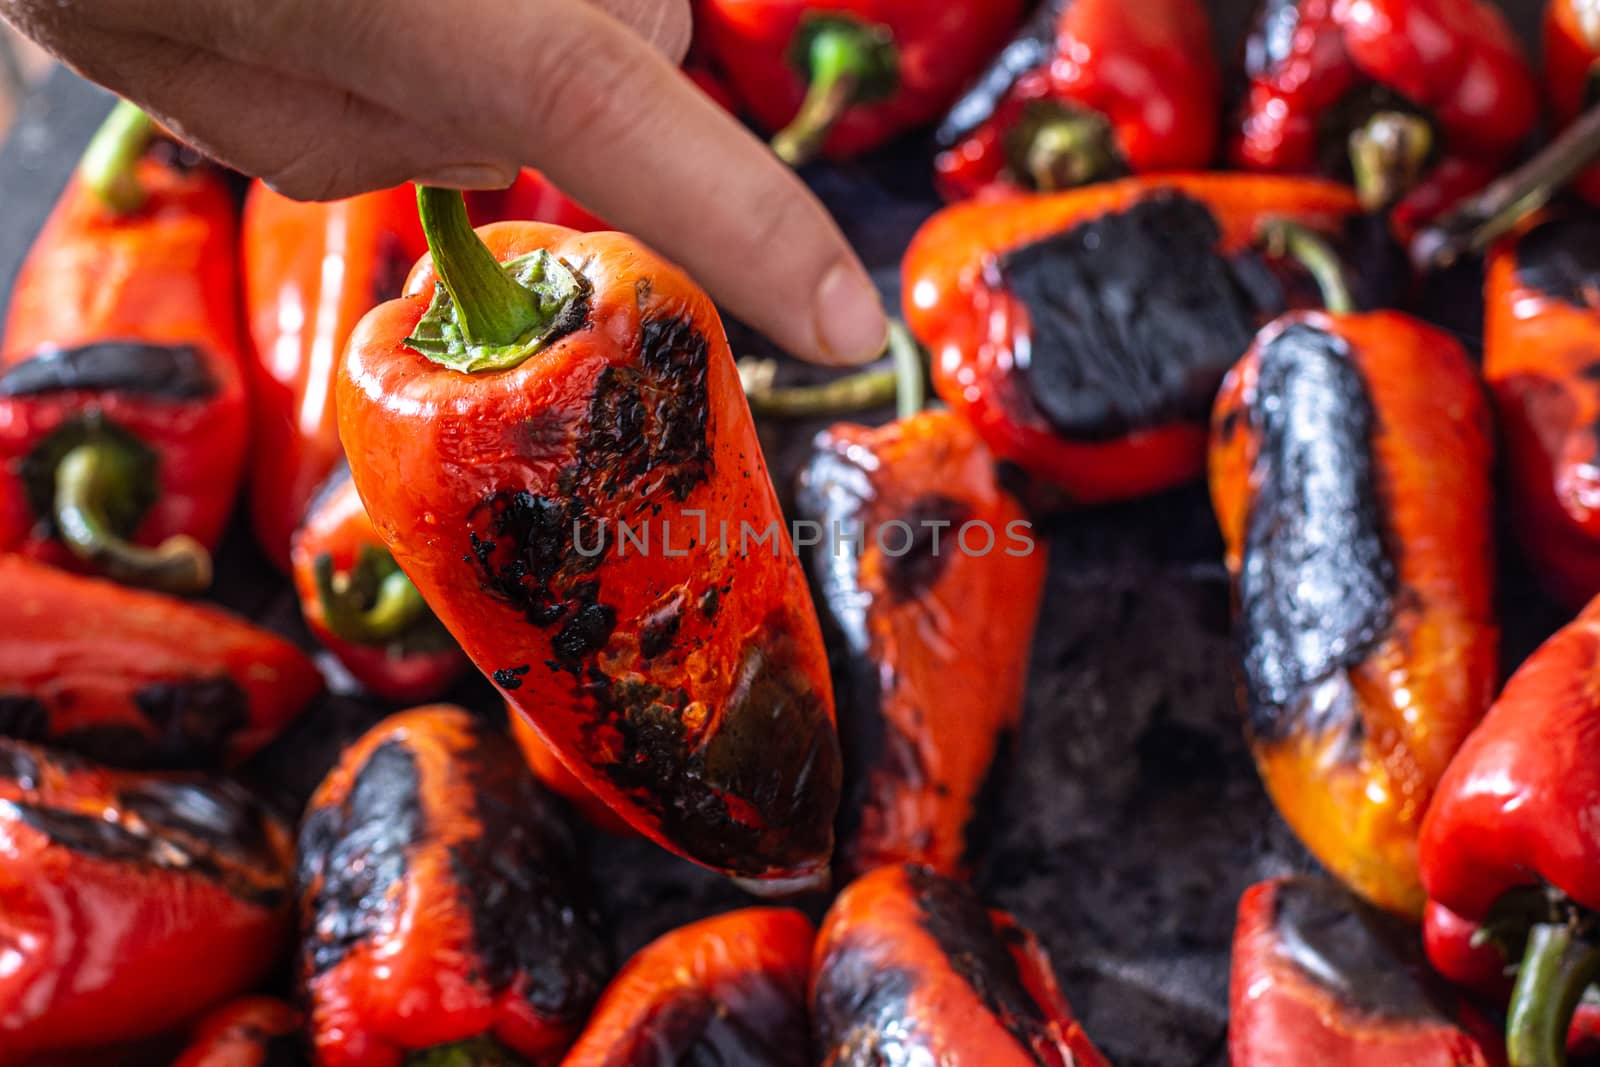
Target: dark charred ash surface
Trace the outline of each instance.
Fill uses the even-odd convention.
[[[160,345],[128,341],[108,341],[66,349],[49,349],[16,364],[0,376],[0,397],[25,397],[74,390],[128,393],[157,400],[176,401],[203,399],[215,393],[217,385],[200,350],[190,345]]]

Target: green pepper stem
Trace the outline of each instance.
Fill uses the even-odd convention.
[[[926,406],[926,370],[922,351],[904,324],[898,320],[891,320],[888,335],[888,350],[892,358],[896,382],[897,417],[908,418],[920,412]]]
[[[803,57],[809,79],[807,93],[795,118],[772,138],[771,147],[780,158],[792,166],[799,166],[815,158],[835,126],[849,110],[871,95],[871,83],[884,46],[877,28],[844,20],[830,21],[811,37],[807,54]]]
[[[175,593],[196,593],[209,586],[212,576],[211,558],[205,547],[189,536],[173,535],[154,548],[134,545],[117,534],[108,515],[113,496],[129,492],[134,462],[125,446],[102,438],[79,445],[67,452],[56,469],[53,519],[60,539],[79,557],[95,565],[114,580]]]
[[[1432,151],[1433,131],[1428,122],[1419,115],[1398,111],[1380,111],[1351,133],[1349,139],[1350,162],[1360,203],[1368,212],[1386,211],[1400,201],[1417,183]]]
[[[485,1037],[481,1037],[458,1042],[435,1046],[413,1052],[406,1058],[405,1067],[526,1067],[526,1061],[495,1040]]]
[[[415,586],[387,553],[381,553],[383,559],[372,563],[365,559],[358,566],[371,567],[380,574],[370,604],[366,604],[358,583],[346,581],[342,586],[334,570],[332,558],[326,554],[319,555],[314,562],[314,579],[325,626],[339,638],[358,644],[381,645],[397,639],[428,614],[430,609]]]
[[[926,403],[925,368],[921,350],[902,323],[891,320],[887,350],[894,364],[890,369],[874,368],[815,385],[776,387],[777,362],[769,359],[744,359],[739,362],[740,378],[753,412],[759,416],[785,418],[835,417],[871,410],[895,401],[899,417],[908,417],[923,409]]]
[[[1014,168],[1027,177],[1036,190],[1049,193],[1074,188],[1117,175],[1122,169],[1109,123],[1098,113],[1073,109],[1060,111],[1019,127],[1017,142],[1011,154]]]
[[[419,213],[436,273],[453,302],[460,327],[467,341],[475,345],[510,345],[548,323],[539,295],[511,278],[473,230],[461,191],[420,185],[416,187]]]
[[[137,165],[155,134],[155,123],[137,105],[125,100],[119,100],[92,138],[80,162],[79,169],[82,180],[107,209],[117,214],[127,214],[138,210],[144,202],[145,191],[138,181]]]
[[[1335,249],[1319,234],[1302,224],[1284,219],[1269,219],[1261,225],[1261,240],[1273,254],[1290,257],[1303,265],[1312,276],[1321,291],[1325,308],[1332,314],[1349,314],[1357,309],[1345,272],[1343,263]]]
[[[1507,1025],[1507,1050],[1511,1067],[1561,1067],[1566,1061],[1565,1049],[1570,1024],[1582,996],[1600,969],[1600,946],[1578,937],[1570,923],[1537,923],[1531,928],[1512,996]]]

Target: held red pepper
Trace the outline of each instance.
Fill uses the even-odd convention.
[[[305,621],[319,641],[330,650],[368,692],[395,702],[418,702],[437,698],[468,669],[469,662],[395,562],[364,509],[347,469],[341,461],[313,502],[291,545],[292,575]]]
[[[288,940],[292,842],[287,829],[235,785],[212,779],[109,771],[73,757],[0,738],[0,943],[6,946],[6,966],[0,970],[0,1063],[10,1067],[36,1056],[54,1064],[68,1051],[119,1045],[160,1033],[249,988],[272,972]]]
[[[220,174],[208,167],[186,168],[175,151],[165,159],[144,151],[154,131],[148,118],[124,103],[108,119],[25,260],[14,290],[0,358],[0,551],[21,552],[53,563],[97,570],[119,580],[181,592],[196,592],[211,582],[210,557],[230,513],[245,457],[248,417],[236,306],[235,228],[232,203]]]
[[[1358,4],[1329,0],[1266,0],[1247,48],[1248,89],[1230,155],[1240,169],[1355,179],[1368,209],[1387,209],[1416,191],[1418,201],[1401,204],[1396,218],[1407,228],[1490,180],[1530,136],[1540,115],[1532,72],[1515,36],[1496,6],[1486,0],[1372,0]]]
[[[1240,901],[1233,947],[1229,1023],[1230,1067],[1298,1067],[1303,1064],[1387,1067],[1499,1067],[1503,1062],[1502,1040],[1482,1018],[1429,972],[1413,927],[1393,916],[1372,910],[1334,883],[1317,877],[1280,878],[1250,887]]]
[[[1205,7],[1197,0],[1147,0],[1135,5],[1119,0],[1048,0],[949,112],[937,133],[936,175],[943,195],[952,200],[1007,190],[1055,191],[1127,174],[1205,169],[1216,157],[1221,107],[1221,78]]]
[[[727,1064],[742,1067],[807,1067],[811,1065],[806,999],[814,931],[807,917],[793,910],[749,908],[710,918],[670,932],[639,951],[613,980],[562,1067],[656,1067],[663,1064]]]
[[[309,1050],[305,1039],[301,1013],[286,1003],[269,997],[255,996],[229,1002],[208,1015],[197,1027],[194,1039],[171,1067],[310,1067]]]
[[[221,610],[62,572],[17,556],[0,557],[0,634],[0,735],[72,750],[112,764],[142,768],[199,769],[238,764],[276,736],[322,688],[314,665],[292,644]]]
[[[591,825],[607,833],[620,836],[631,836],[634,831],[628,823],[614,812],[559,760],[533,726],[508,703],[507,710],[511,733],[532,773],[546,788],[562,797]]]
[[[584,235],[538,224],[504,224],[473,235],[457,195],[423,188],[419,194],[435,256],[414,273],[405,298],[375,309],[352,338],[339,384],[340,424],[356,485],[395,558],[480,670],[490,675],[582,782],[652,840],[707,866],[757,880],[814,879],[826,872],[839,785],[839,759],[826,657],[802,573],[790,547],[726,340],[710,300],[680,272],[622,233]]]
[[[824,530],[813,559],[818,583],[849,654],[839,716],[845,741],[847,789],[839,832],[842,864],[849,873],[910,861],[959,878],[970,871],[983,810],[1004,780],[1014,733],[1020,720],[1033,629],[1044,587],[1048,552],[1034,538],[1021,506],[998,484],[993,457],[968,425],[947,410],[922,413],[878,429],[839,423],[820,437],[800,485],[800,508]]]
[[[465,1043],[492,1064],[512,1053],[543,1067],[564,1052],[597,997],[609,970],[570,832],[556,803],[538,787],[509,740],[464,710],[438,704],[390,716],[351,746],[311,799],[300,833],[301,971],[317,1062],[322,1067],[390,1067],[452,1062]]]
[[[1463,349],[1446,333],[1399,313],[1352,314],[1333,270],[1327,272],[1331,313],[1292,313],[1267,328],[1224,385],[1216,406],[1210,472],[1211,492],[1235,586],[1237,627],[1244,652],[1241,691],[1251,745],[1265,785],[1285,820],[1329,871],[1360,895],[1385,908],[1420,917],[1425,902],[1417,871],[1416,838],[1426,804],[1450,759],[1489,706],[1496,677],[1498,635],[1492,608],[1491,425],[1477,376]],[[1331,263],[1331,252],[1305,232],[1290,230],[1288,238],[1309,261]]]
[[[890,1062],[937,1063],[944,1067],[1110,1067],[1079,1026],[1056,982],[1049,960],[1031,935],[1004,913],[986,909],[970,886],[910,865],[882,867],[852,883],[834,902],[823,923],[815,950],[811,998],[814,1045],[824,1067]]]
[[[1545,10],[1543,31],[1544,51],[1544,73],[1547,96],[1556,119],[1562,125],[1570,125],[1588,108],[1600,102],[1600,11],[1591,0],[1550,0]],[[1600,203],[1600,164],[1589,168],[1575,183],[1576,190],[1589,201]]]
[[[1253,249],[1263,218],[1292,216],[1324,232],[1338,232],[1359,210],[1352,195],[1335,185],[1307,180],[1215,175],[1129,180],[1046,197],[957,205],[938,214],[917,234],[904,262],[905,319],[932,354],[935,386],[946,403],[969,420],[993,451],[1088,503],[1142,496],[1199,476],[1205,465],[1206,420],[1216,387],[1246,349],[1257,327],[1300,298],[1298,277],[1277,269]]]
[[[777,132],[772,145],[780,157],[795,165],[821,154],[837,159],[865,152],[909,129],[935,119],[1002,46],[1022,15],[1024,0],[948,0],[931,6],[922,0],[699,0],[695,22],[709,55],[722,67],[741,103],[763,127]]]

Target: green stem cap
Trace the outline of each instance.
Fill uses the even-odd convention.
[[[759,416],[785,418],[835,417],[871,410],[895,401],[899,418],[917,414],[926,404],[926,371],[922,352],[903,324],[891,320],[888,349],[893,361],[893,368],[865,370],[818,385],[775,387],[777,361],[749,359],[739,361],[739,373],[752,411]]]
[[[899,81],[899,57],[889,29],[840,14],[812,14],[806,18],[798,32],[791,60],[808,82],[808,90],[797,116],[771,140],[773,151],[787,163],[796,167],[816,157],[837,122],[854,106],[885,100],[895,92]]]
[[[56,468],[53,518],[59,537],[78,557],[93,564],[114,580],[174,593],[196,593],[209,586],[212,576],[212,563],[206,548],[189,536],[175,535],[153,548],[133,545],[118,534],[110,515],[125,510],[126,498],[139,492],[135,483],[143,476],[136,456],[116,441],[102,438],[83,443],[68,451]]]
[[[1073,188],[1122,175],[1125,171],[1109,121],[1101,114],[1051,103],[1030,110],[1007,136],[1007,155],[1012,171],[1026,178],[1034,189],[1049,193]]]
[[[1434,137],[1432,126],[1421,115],[1400,111],[1380,111],[1351,133],[1349,139],[1349,155],[1357,193],[1363,208],[1373,212],[1388,210],[1401,200],[1418,182],[1432,152]]]
[[[119,100],[92,138],[79,164],[80,177],[107,209],[117,214],[127,214],[138,210],[144,202],[145,192],[137,180],[137,164],[156,133],[155,123],[140,108],[126,100]]]
[[[430,611],[420,593],[387,551],[370,546],[362,551],[353,569],[345,575],[336,574],[331,555],[324,553],[314,559],[313,570],[319,605],[327,628],[341,639],[359,644],[384,645],[401,637],[420,620],[429,617]]]
[[[1571,923],[1540,923],[1532,926],[1513,992],[1507,1024],[1507,1051],[1511,1067],[1561,1067],[1566,1061],[1566,1043],[1571,1020],[1584,993],[1600,969],[1600,946],[1577,936]]]
[[[1288,257],[1302,264],[1312,276],[1322,293],[1325,309],[1334,314],[1350,314],[1357,310],[1341,258],[1335,249],[1319,234],[1302,224],[1284,219],[1270,219],[1262,224],[1260,234],[1262,242],[1271,254]]]
[[[496,1041],[485,1037],[481,1037],[420,1050],[412,1053],[405,1060],[405,1067],[527,1067],[526,1061]]]

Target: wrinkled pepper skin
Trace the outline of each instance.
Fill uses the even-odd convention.
[[[824,1067],[866,1067],[881,1063],[936,1063],[946,1067],[1106,1067],[1109,1063],[1088,1040],[1059,990],[1050,963],[1033,937],[1005,914],[985,908],[971,887],[916,866],[881,867],[854,882],[836,899],[823,922],[815,950],[811,997],[814,1045]]]
[[[1146,495],[1191,480],[1204,470],[1209,407],[1217,386],[1262,324],[1297,300],[1297,286],[1252,250],[1261,222],[1286,216],[1333,235],[1359,210],[1352,195],[1336,185],[1314,181],[1230,175],[1203,175],[1122,181],[1050,196],[956,205],[934,216],[916,236],[904,262],[905,317],[913,333],[932,353],[934,383],[942,400],[971,423],[999,458],[1013,462],[1086,504]]]
[[[1547,97],[1556,121],[1562,126],[1570,125],[1586,108],[1600,101],[1600,19],[1589,0],[1550,0],[1545,9],[1543,28],[1544,60],[1543,70]],[[1600,203],[1600,166],[1591,166],[1573,184],[1577,192],[1592,203]]]
[[[608,959],[578,866],[575,842],[558,806],[536,783],[509,740],[462,709],[437,704],[400,713],[381,722],[349,748],[312,798],[300,831],[299,892],[302,942],[300,971],[317,1061],[322,1067],[399,1067],[416,1051],[486,1039],[538,1066],[554,1062],[573,1039],[609,975]]]
[[[1487,274],[1484,373],[1494,399],[1507,457],[1506,485],[1512,528],[1548,589],[1575,610],[1600,591],[1600,474],[1595,461],[1600,448],[1600,289],[1600,225],[1583,217],[1559,216],[1543,220],[1499,245],[1491,255]]]
[[[1225,383],[1217,402],[1211,460],[1211,491],[1235,585],[1236,620],[1243,659],[1240,694],[1256,764],[1281,815],[1327,869],[1357,893],[1381,907],[1420,917],[1425,902],[1417,874],[1417,834],[1430,796],[1447,764],[1488,707],[1496,680],[1498,635],[1492,610],[1491,425],[1479,383],[1466,354],[1449,335],[1401,314],[1382,312],[1364,315],[1294,314],[1270,326]]]
[[[891,45],[895,58],[893,75],[878,91],[852,105],[833,126],[821,148],[827,159],[844,159],[871,150],[912,128],[936,119],[1006,41],[1019,22],[1025,6],[1023,0],[947,0],[933,7],[921,0],[697,0],[695,29],[710,58],[720,67],[740,105],[765,129],[776,132],[798,117],[811,82],[806,51],[808,27],[834,18],[875,33]]]
[[[360,581],[373,586],[382,580],[376,576],[394,570],[393,560],[363,506],[342,460],[311,504],[305,520],[293,538],[291,550],[292,575],[304,619],[314,635],[368,692],[389,701],[417,703],[438,698],[471,666],[454,641],[423,604],[419,615],[396,634],[363,639],[345,638],[330,627],[318,578],[318,568],[330,568],[334,583]],[[365,599],[373,599],[378,590],[364,590]]]
[[[110,764],[134,768],[206,769],[239,764],[274,738],[322,688],[315,666],[292,644],[220,609],[76,575],[14,556],[0,558],[0,634],[0,735],[73,751]]]
[[[1500,1037],[1428,970],[1413,927],[1398,918],[1371,908],[1327,878],[1303,876],[1277,879],[1252,886],[1241,898],[1233,946],[1230,992],[1229,1057],[1230,1067],[1298,1067],[1303,1064],[1383,1064],[1389,1067],[1500,1067],[1504,1062]]]
[[[839,788],[839,757],[826,655],[801,568],[790,546],[723,330],[709,299],[678,270],[621,233],[580,234],[539,224],[502,224],[478,231],[499,263],[544,250],[584,279],[582,321],[514,369],[468,374],[437,363],[405,344],[427,308],[436,283],[431,262],[419,263],[403,298],[372,311],[352,338],[339,385],[340,426],[358,491],[395,558],[461,646],[584,784],[641,832],[671,850],[712,868],[754,879],[815,880],[828,864]]]
[[[534,776],[549,790],[564,798],[584,820],[599,830],[618,836],[633,836],[632,826],[614,812],[561,763],[529,721],[508,705],[507,709],[510,731]]]
[[[815,929],[803,914],[788,909],[750,908],[720,915],[674,930],[641,949],[616,975],[562,1067],[662,1067],[669,1064],[736,1064],[742,1067],[810,1067],[807,991]]]
[[[0,351],[0,551],[23,553],[61,567],[86,568],[57,537],[50,509],[55,469],[66,449],[88,437],[110,437],[126,443],[150,470],[148,495],[120,519],[122,537],[147,548],[183,534],[214,550],[228,518],[245,466],[249,415],[237,304],[236,230],[233,203],[220,173],[209,167],[183,167],[176,152],[164,144],[139,161],[136,173],[146,199],[136,211],[114,214],[74,175],[24,261],[14,287]]]
[[[311,1067],[309,1049],[304,1038],[302,1014],[287,1003],[268,997],[256,996],[230,1002],[210,1013],[196,1028],[194,1039],[171,1067]]]
[[[0,738],[0,942],[7,946],[7,966],[0,976],[0,1064],[8,1065],[151,1037],[251,988],[276,966],[288,937],[292,848],[290,832],[239,787],[216,779],[111,771],[72,756]]]
[[[918,863],[955,878],[969,875],[983,833],[982,819],[1002,785],[1022,709],[1029,651],[1046,575],[1047,548],[1035,540],[1021,506],[998,483],[993,456],[967,424],[947,410],[923,413],[876,429],[839,423],[819,437],[799,488],[800,508],[824,531],[812,557],[817,583],[850,656],[838,692],[847,784],[838,833],[841,866],[852,874],[895,863]]]
[[[1221,111],[1221,79],[1206,8],[1196,0],[1148,0],[1136,5],[1116,0],[1048,0],[947,114],[937,133],[936,175],[942,194],[951,201],[1006,191],[1054,191],[1067,186],[1062,177],[1093,180],[1145,173],[1204,170],[1217,155]],[[1076,119],[1096,130],[1098,163],[1086,174],[1061,174],[1064,161],[1044,159],[1037,127]]]
[[[1430,126],[1433,142],[1410,204],[1401,201],[1396,217],[1408,224],[1421,222],[1492,179],[1532,134],[1540,116],[1537,88],[1528,61],[1499,8],[1487,0],[1373,0],[1356,4],[1340,0],[1265,0],[1245,52],[1248,87],[1229,155],[1234,166],[1249,171],[1351,178],[1349,135],[1380,110],[1418,115]]]

